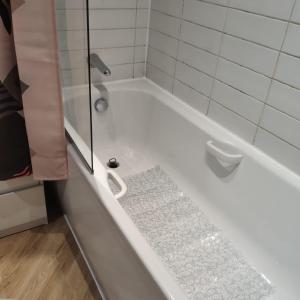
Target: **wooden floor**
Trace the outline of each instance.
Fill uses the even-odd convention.
[[[102,300],[98,294],[94,283],[81,256],[74,240],[63,218],[60,218],[48,225],[0,239],[0,298],[7,298],[21,300],[82,300]]]

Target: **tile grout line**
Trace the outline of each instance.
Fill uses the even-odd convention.
[[[147,77],[147,63],[148,59],[149,43],[150,30],[151,14],[152,4],[152,0],[148,0],[148,12],[147,29],[146,37],[145,54],[145,59],[144,72],[144,76]]]
[[[270,92],[270,88],[273,81],[281,82],[282,83],[298,90],[298,88],[286,83],[279,80],[274,79],[275,70],[276,70],[279,58],[281,53],[285,53],[282,49],[287,35],[287,31],[291,22],[286,22],[286,25],[281,44],[280,46],[280,50],[272,49],[270,50],[276,51],[276,61],[273,68],[271,76],[268,76],[224,57],[224,60],[231,62],[241,67],[254,72],[259,75],[263,76],[270,79],[270,82],[267,91],[267,95],[263,98],[265,100],[259,99],[240,90],[223,81],[216,78],[216,70],[215,75],[208,74],[187,63],[178,59],[178,44],[177,47],[177,53],[175,58],[161,50],[156,48],[149,44],[149,48],[152,48],[165,55],[175,60],[175,67],[177,67],[179,61],[180,62],[191,68],[208,76],[212,77],[214,81],[213,84],[212,91],[215,84],[218,81],[222,82],[226,85],[250,97],[254,100],[258,101],[263,104],[262,113],[266,106],[274,108],[277,111],[297,121],[296,117],[274,106],[268,104],[267,101]],[[256,136],[259,127],[259,121],[255,122],[251,121],[246,117],[238,112],[231,109],[225,106],[221,103],[212,99],[212,92],[209,96],[209,107],[213,100],[220,105],[225,109],[229,111],[246,121],[252,124],[256,127],[255,134],[254,136]],[[181,36],[179,35],[180,39],[175,37],[159,31],[159,30],[149,28],[149,30],[160,33],[163,35],[168,36],[175,39],[180,43],[184,42],[186,44],[190,45],[195,48],[202,50],[212,55],[216,56],[215,54],[181,40]],[[172,92],[174,95],[174,85],[176,78],[170,74],[161,69],[154,64],[148,63],[156,69],[172,79]],[[178,80],[188,88],[195,91],[203,96],[208,97],[203,92],[199,91],[185,83],[180,80]],[[218,56],[218,60],[216,69],[217,70],[221,57],[219,47]],[[180,33],[182,28],[182,24],[184,21],[183,15],[180,19]],[[267,47],[248,40],[246,41],[257,45],[262,47],[269,48]],[[291,19],[294,9],[295,3],[294,1],[292,9],[290,13],[290,17]],[[228,12],[230,8],[227,6],[226,17],[226,22],[228,18]],[[226,35],[224,28],[222,34],[222,42],[225,34]],[[278,137],[282,141],[289,144],[289,142],[283,139]],[[165,13],[158,11],[162,14]],[[202,25],[196,24],[202,27]],[[242,40],[240,37],[236,37]],[[226,26],[224,24],[223,28]],[[259,120],[261,117],[259,115]],[[272,134],[273,135],[277,137],[276,135]]]
[[[278,21],[284,22],[288,22],[289,20],[289,18],[286,19],[274,16],[272,16],[261,13],[248,10],[231,6],[230,1],[232,0],[229,0],[228,4],[226,5],[227,4],[222,5],[221,3],[210,2],[206,0],[196,0],[196,1],[204,3],[211,5],[214,5],[220,7],[228,8],[232,10],[239,11],[250,14],[260,16],[258,17],[263,17]],[[296,21],[295,23],[297,24]],[[293,8],[293,5],[292,6]]]
[[[243,13],[248,13],[248,14],[266,18],[281,22],[288,22],[289,18],[285,19],[267,15],[252,11],[238,8],[229,5],[223,4],[223,5],[219,3],[214,2],[210,2],[202,0],[197,0],[195,1],[200,2],[208,4],[212,6],[222,7],[223,8],[227,8],[235,11],[239,11]],[[177,17],[169,13],[157,10],[158,9],[152,9],[154,10],[161,13],[171,17],[175,18]],[[291,23],[296,24],[300,24],[300,22],[292,21],[291,22]]]
[[[298,151],[300,151],[300,147],[299,147],[284,139],[276,134],[275,134],[269,130],[264,128],[260,127],[260,129],[266,132],[272,136],[276,138],[282,142],[288,145]],[[252,145],[256,147],[254,144]],[[280,160],[279,163],[281,163]]]
[[[136,0],[136,6],[135,11],[136,9],[135,16],[135,33],[134,40],[133,57],[133,63],[132,70],[133,68],[132,72],[133,70],[132,77],[134,80],[135,76],[135,61],[136,47],[137,31],[137,26],[138,10],[138,0]]]
[[[267,103],[268,102],[272,86],[274,79],[275,76],[277,71],[278,65],[282,51],[282,49],[286,41],[287,37],[288,29],[290,25],[290,22],[288,21],[286,28],[284,37],[282,42],[281,47],[278,54],[273,73],[271,79],[271,81],[269,85],[268,90],[266,97],[259,120],[258,121],[255,133],[252,140],[252,144],[255,145],[259,129],[261,128],[264,129],[261,125],[264,114],[266,109]],[[290,11],[289,21],[292,18],[296,4],[296,0],[294,0],[294,1],[291,12]]]
[[[175,61],[175,65],[174,72],[172,78],[172,86],[171,91],[172,89],[172,94],[174,94],[174,92],[176,77],[177,67],[178,63],[179,49],[181,41],[182,24],[183,20],[184,6],[186,0],[182,0],[181,13],[180,19],[180,23],[177,42],[176,56]]]
[[[298,91],[300,91],[300,89],[297,87],[278,79],[274,78],[273,79],[271,74],[271,76],[267,76],[255,70],[235,62],[222,56],[220,56],[220,58],[238,66],[242,68],[253,72],[257,74],[265,77],[269,79],[277,82],[287,86]],[[258,98],[236,87],[235,87],[229,83],[223,81],[223,80],[216,78],[218,82],[219,81],[230,87],[235,90],[252,98],[260,102],[264,103],[264,100]],[[213,75],[210,74],[191,65],[182,60],[178,60],[178,61],[196,71],[203,74],[213,78]],[[171,56],[167,53],[162,50],[157,48],[152,45],[149,45],[149,48],[161,53],[163,55],[167,56],[172,59],[175,60],[175,58]],[[218,56],[202,48],[200,48],[189,43],[183,41],[181,42],[185,44],[193,47],[199,50],[203,51],[216,57]],[[153,64],[151,64],[162,71],[170,77],[172,77],[172,75],[166,72]],[[274,71],[274,70],[273,69],[272,74]],[[281,110],[279,109],[277,108],[277,110]],[[187,85],[189,84],[184,83]],[[200,92],[201,94],[201,91],[197,91]]]
[[[272,78],[274,76],[268,76],[251,68],[247,67],[229,59],[222,57],[225,60],[237,65],[250,71],[254,72],[259,75],[263,76],[272,80],[272,79],[279,82],[298,90],[298,88],[286,83],[276,79]],[[234,87],[233,86],[218,79],[218,81],[225,83],[228,86],[250,97],[254,100],[259,101],[264,104],[266,100],[259,99],[256,97]],[[213,75],[207,73],[188,64],[183,61],[181,62],[195,70],[213,78]],[[281,109],[274,106],[274,108],[278,111],[288,116],[297,120],[297,118],[282,110]],[[212,55],[216,56],[216,55],[202,48],[200,48],[194,45],[184,42],[186,44],[190,45],[195,48],[199,49],[211,54]],[[149,45],[149,47],[155,49],[160,52],[163,53],[169,57],[174,59],[173,57],[161,50]],[[154,29],[151,29],[151,30],[159,32],[164,35],[169,36],[169,35],[166,34]],[[166,74],[166,75],[171,77],[171,74],[165,72],[159,68],[158,69],[160,70]],[[274,49],[272,50],[277,52],[277,58],[278,60],[279,51]],[[283,39],[285,38],[286,32],[284,33]],[[195,90],[199,93],[202,94],[201,91]],[[178,60],[178,58],[177,57],[176,64],[177,65]],[[186,86],[190,86],[188,84],[184,83]],[[287,26],[289,25],[288,21],[286,25]],[[153,66],[157,68],[158,67],[152,64]],[[272,104],[268,106],[273,107]],[[177,38],[175,38],[171,36],[170,37],[175,39]],[[281,53],[285,53],[282,50]],[[247,41],[252,43],[252,41]],[[163,14],[165,13],[160,12]],[[182,24],[182,19],[181,22]],[[198,25],[201,26],[203,25]],[[282,44],[281,47],[282,49]]]
[[[244,37],[240,36],[227,32],[223,31],[219,29],[215,28],[202,24],[196,22],[192,20],[187,19],[183,19],[184,22],[195,25],[199,26],[207,30],[211,30],[219,33],[223,33],[228,36],[239,39],[246,42],[252,43],[258,46],[260,46],[274,51],[278,51],[280,50],[276,48],[265,44],[262,44],[253,40],[248,39]],[[176,18],[176,17],[167,14],[161,11],[153,9],[153,11],[154,11],[169,17]],[[175,37],[166,33],[159,31],[160,30],[150,29],[156,31],[165,35],[171,38],[176,39]],[[283,52],[289,55],[293,56],[299,58],[300,58],[300,56],[294,55],[287,52]],[[227,8],[229,12],[230,7],[222,6],[222,7],[226,9]],[[292,23],[288,21],[287,21],[283,21],[283,23]],[[300,23],[296,25],[300,25]]]
[[[260,103],[272,108],[281,113],[297,121],[300,121],[300,119],[286,112],[275,106],[268,103],[266,103],[262,100],[255,97],[231,85],[224,81],[217,78],[215,78],[215,82],[219,82],[229,87],[235,91],[244,95],[251,98],[252,101],[255,101]],[[248,121],[252,122],[254,126],[258,126],[258,120],[256,123],[251,121],[246,117],[226,106],[213,98],[211,100],[220,104],[226,109]],[[194,88],[187,83],[182,81],[182,80],[175,78],[175,80],[186,86],[188,88],[192,90],[205,97],[209,98],[209,95],[207,95],[203,92]],[[173,78],[171,74],[167,73],[166,71],[162,69],[158,66],[150,62],[147,62],[148,64],[171,79]],[[182,61],[177,61],[179,62],[194,70],[204,74],[204,76],[208,74],[202,72],[194,67],[189,65]],[[155,50],[165,55],[168,55],[163,52],[151,46],[148,47]],[[273,82],[274,81],[287,85],[286,83],[274,79]],[[210,76],[213,80],[214,78],[210,75],[207,76]],[[293,89],[295,87],[289,86]]]
[[[205,25],[197,23],[193,21],[186,19],[182,19],[182,21],[199,26],[206,29],[215,31],[221,33],[223,33],[228,36],[247,42],[251,43],[257,46],[263,47],[270,50],[278,52],[280,50],[266,45],[262,44],[255,41],[244,38],[236,35],[221,31],[215,28],[209,27]],[[116,30],[133,30],[136,28],[130,27],[111,27],[113,28],[93,29],[91,29],[95,31]],[[200,49],[209,53],[213,55],[215,55],[216,54],[207,50],[190,43],[182,40],[184,42],[196,48]],[[150,28],[150,30],[152,30],[169,37],[178,40],[177,38],[173,36],[163,32],[156,29]],[[280,51],[283,53],[287,55],[291,56],[295,58],[300,58],[300,56],[290,53],[286,51]],[[264,76],[269,77],[271,77],[263,73],[250,68],[244,66],[244,67],[254,71]],[[63,30],[58,30],[59,32],[70,31],[81,31],[83,30],[72,29],[68,30],[61,29]],[[163,12],[153,9],[152,10],[168,16],[170,16],[169,15]],[[140,27],[146,29],[149,27]],[[225,6],[221,6],[225,8],[227,7]],[[286,20],[285,23],[289,23]],[[232,61],[237,64],[239,63]],[[172,17],[175,18],[176,20],[176,17]]]
[[[224,33],[228,18],[228,6],[226,9],[224,24],[223,25],[221,38],[217,56],[217,61],[213,78],[213,81],[209,96],[209,101],[206,113],[207,117],[211,108],[212,102],[213,101],[212,97],[215,86],[217,78],[217,73],[221,57],[221,53],[223,45],[224,35],[226,33]]]
[[[218,53],[215,53],[206,49],[200,47],[200,46],[193,44],[190,42],[183,40],[179,40],[167,34],[156,29],[150,29],[150,30],[155,32],[166,36],[175,40],[183,43],[196,49],[204,52],[208,54],[213,56],[218,57]],[[263,76],[270,79],[272,78],[272,75],[268,75],[260,71],[255,70],[255,69],[248,66],[243,65],[240,63],[229,58],[219,55],[221,58],[248,70],[256,73],[259,75]],[[219,31],[222,35],[222,37],[227,36],[228,36],[247,42],[254,44],[254,45],[262,47],[273,51],[274,51],[277,55],[280,50],[272,49],[267,47],[245,39],[235,36],[228,34],[229,33]],[[163,51],[152,46],[152,48],[153,48],[169,56],[170,57],[175,59],[175,57]],[[290,54],[286,52],[282,51],[283,54],[294,57],[298,59],[300,59],[300,57]],[[202,27],[204,26],[200,25],[198,25]]]
[[[232,1],[228,1],[227,6],[226,4],[214,3],[204,0],[198,0],[196,1],[226,8],[226,17],[222,31],[221,40],[217,55],[199,47],[184,41],[180,38],[184,21],[211,30],[218,31],[218,30],[184,19],[183,12],[187,0],[182,0],[182,9],[180,17],[170,16],[174,18],[180,19],[180,25],[176,51],[175,64],[173,75],[169,74],[155,65],[148,63],[162,72],[171,77],[172,81],[172,93],[174,94],[175,83],[177,79],[190,89],[209,98],[206,116],[208,113],[212,103],[215,102],[222,106],[227,110],[239,116],[247,121],[252,122],[244,116],[230,108],[231,107],[235,109],[237,106],[232,106],[228,107],[213,99],[214,90],[218,81],[224,83],[225,85],[250,97],[254,100],[259,101],[263,103],[263,107],[258,110],[257,116],[259,116],[259,120],[255,123],[253,123],[256,127],[255,133],[253,137],[252,144],[255,144],[257,135],[260,128],[268,131],[261,126],[265,110],[269,107],[273,108],[277,111],[296,120],[300,121],[289,113],[284,111],[282,107],[278,108],[268,103],[274,82],[280,82],[299,91],[300,89],[275,78],[281,56],[285,54],[293,57],[300,58],[300,56],[287,53],[284,49],[284,45],[286,41],[289,28],[296,23],[291,20],[295,9],[296,0],[293,1],[289,7],[290,15],[288,20],[270,16],[264,15],[263,14],[232,7]],[[236,36],[225,33],[225,26],[230,14],[231,9],[284,22],[286,25],[282,39],[281,45],[279,50],[274,49],[264,45]],[[240,64],[232,60],[221,56],[223,42],[226,35],[234,37],[277,52],[274,56],[273,66],[273,70],[270,68],[269,76],[265,75],[246,66]],[[224,82],[216,78],[222,58],[227,61],[263,76],[267,77],[271,80],[265,84],[265,95],[263,95],[262,100],[234,87],[230,84]],[[218,57],[214,63],[215,67],[212,73],[208,68],[210,74],[196,68],[183,61],[179,60],[180,55],[180,45],[184,43]],[[208,96],[176,78],[176,70],[178,70],[179,61],[180,62],[191,68],[212,78],[212,82]],[[138,0],[136,0],[136,8],[134,44],[133,47],[133,79],[135,76],[135,64],[137,32],[138,17]],[[145,73],[147,66],[147,52],[149,48],[156,49],[149,45],[149,41],[146,41],[145,50]],[[149,36],[150,28],[149,23],[146,29]],[[162,14],[167,15],[166,13],[153,9],[153,11],[157,11]],[[151,4],[148,9],[151,16]],[[161,34],[168,36],[167,34],[161,32]],[[173,57],[165,53],[169,57],[173,58]],[[163,52],[156,48],[157,51]],[[270,133],[277,137],[276,134]],[[150,17],[147,21],[150,22]],[[102,10],[109,10],[105,8]],[[127,63],[122,64],[121,65],[126,65]],[[213,73],[215,75],[209,75]],[[283,141],[288,142],[282,139]]]

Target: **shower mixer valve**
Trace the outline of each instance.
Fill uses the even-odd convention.
[[[109,68],[108,67],[97,54],[93,53],[89,56],[90,65],[92,68],[96,68],[97,69],[103,74],[106,76],[110,76],[111,74],[111,72]]]

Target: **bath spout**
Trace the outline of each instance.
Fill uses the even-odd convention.
[[[101,59],[97,54],[93,53],[91,54],[90,55],[90,66],[94,68],[96,68],[103,74],[107,76],[109,76],[111,75],[111,71],[110,70],[107,66]]]

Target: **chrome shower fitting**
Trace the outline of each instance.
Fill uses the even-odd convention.
[[[111,74],[111,72],[107,65],[105,64],[97,54],[93,53],[91,54],[90,55],[90,66],[97,69],[103,74],[106,76],[110,76]]]
[[[97,99],[94,104],[95,110],[100,113],[101,113],[105,112],[108,108],[108,102],[105,98],[101,97],[102,98]]]

